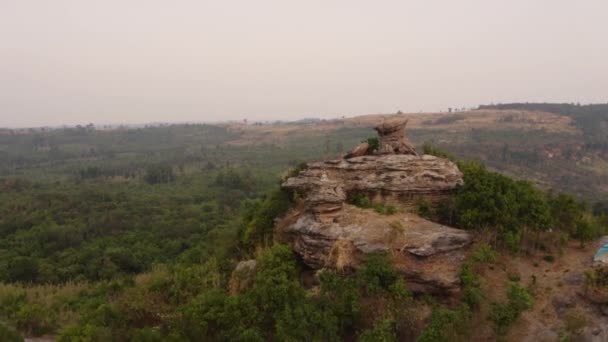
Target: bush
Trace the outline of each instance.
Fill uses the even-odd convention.
[[[492,303],[490,313],[488,318],[493,324],[495,332],[500,336],[505,335],[512,323],[515,322],[522,312],[532,307],[534,302],[533,298],[529,292],[525,289],[516,284],[510,284],[507,294],[508,300],[506,303]]]
[[[351,204],[358,207],[363,208],[372,208],[373,205],[372,202],[368,196],[364,194],[360,193],[351,193],[353,194],[349,194],[347,201]]]
[[[472,309],[478,306],[482,299],[483,295],[481,289],[481,282],[478,274],[477,274],[472,270],[472,266],[468,263],[464,263],[461,269],[459,276],[462,284],[463,292],[462,300],[468,307]]]
[[[390,342],[397,341],[397,337],[395,327],[395,321],[388,319],[381,319],[375,323],[372,329],[366,330],[359,335],[359,341],[364,342]]]
[[[378,151],[379,149],[379,141],[377,137],[373,137],[369,138],[365,141],[363,141],[368,143],[368,153],[371,154],[372,154]]]
[[[464,174],[464,185],[459,188],[456,198],[457,220],[460,226],[467,229],[477,229],[492,228],[504,232],[512,231],[517,232],[521,231],[523,227],[538,230],[546,230],[550,225],[551,219],[549,207],[542,193],[535,188],[528,182],[516,181],[499,174],[487,171],[483,165],[475,162],[458,163]]]
[[[498,254],[490,245],[486,244],[481,244],[473,251],[470,258],[475,263],[495,263],[498,257]]]
[[[27,304],[22,306],[15,316],[15,322],[18,329],[24,332],[28,335],[39,336],[53,331],[56,323],[56,318],[53,312],[39,304]]]
[[[455,162],[456,158],[455,157],[431,144],[430,142],[425,142],[422,147],[423,151],[424,154],[436,156],[436,157],[448,159]]]
[[[552,263],[555,261],[555,257],[552,255],[545,255],[543,258],[544,261]]]
[[[397,275],[388,253],[377,252],[377,253],[368,254],[362,266],[358,271],[359,282],[368,292],[375,293],[381,290],[388,290],[390,286],[394,283],[397,278]]]
[[[303,304],[293,306],[288,303],[283,311],[278,315],[276,325],[276,340],[281,341],[338,341],[338,329],[337,318],[331,311],[321,309],[308,301]]]
[[[456,310],[452,310],[439,307],[434,308],[429,322],[420,335],[417,340],[419,342],[445,342],[468,341],[471,333],[470,324],[471,326],[471,310],[465,305],[460,305]]]
[[[342,277],[333,272],[326,271],[320,274],[320,289],[319,302],[333,312],[338,321],[337,322],[340,332],[344,333],[355,329],[359,320],[361,307],[359,303],[360,297],[356,282],[352,278],[346,277]]]
[[[0,324],[0,341],[7,342],[22,342],[23,338],[16,332],[11,329],[10,329],[1,323]]]
[[[246,251],[251,251],[257,246],[269,246],[273,244],[274,220],[287,212],[292,205],[290,195],[286,192],[279,189],[273,192],[262,201],[249,202],[246,206],[242,215],[241,221],[240,236],[241,245]]]

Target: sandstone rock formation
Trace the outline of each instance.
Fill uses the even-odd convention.
[[[406,279],[408,284],[413,291],[426,293],[451,294],[459,290],[458,274],[464,255],[464,249],[472,240],[467,232],[438,224],[417,216],[412,210],[420,200],[432,203],[450,195],[455,187],[463,183],[462,174],[454,163],[448,160],[428,155],[418,155],[403,133],[406,121],[395,123],[385,123],[376,127],[380,137],[380,149],[377,154],[358,156],[309,164],[300,174],[285,181],[282,187],[296,192],[302,196],[302,203],[287,214],[278,224],[279,237],[292,246],[306,264],[314,269],[329,268],[355,271],[367,254],[380,251],[391,253],[396,267]],[[362,209],[347,203],[347,198],[355,194],[364,194],[374,201],[393,205],[399,209],[399,213],[392,215],[382,215],[370,209]]]
[[[345,158],[349,158],[361,156],[368,154],[369,150],[369,145],[367,142],[363,142],[357,146],[351,151],[345,155]]]
[[[400,120],[394,121],[386,121],[374,128],[378,132],[379,138],[379,148],[378,153],[383,154],[405,154],[418,155],[415,150],[414,146],[406,139],[404,130],[408,120]]]

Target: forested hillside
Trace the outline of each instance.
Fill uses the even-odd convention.
[[[278,183],[289,172],[295,173],[301,162],[339,155],[373,134],[365,122],[347,121],[290,124],[258,125],[177,125],[101,130],[91,126],[55,129],[0,130],[0,340],[20,340],[13,330],[24,336],[51,335],[62,341],[275,340],[279,341],[314,340],[402,340],[439,341],[467,340],[477,333],[486,337],[509,336],[511,325],[543,295],[529,280],[501,273],[500,280],[486,280],[504,266],[501,260],[525,255],[536,263],[559,257],[571,241],[584,244],[605,233],[608,210],[602,190],[607,180],[602,164],[606,157],[605,132],[595,131],[568,156],[569,142],[579,144],[587,114],[565,113],[544,107],[527,109],[549,111],[572,118],[577,126],[545,130],[529,130],[508,126],[510,121],[525,120],[525,112],[494,115],[490,127],[469,129],[458,126],[481,114],[438,114],[415,121],[410,136],[420,151],[461,160],[459,165],[465,176],[465,185],[439,211],[420,203],[417,213],[432,220],[476,233],[476,245],[460,273],[464,295],[451,302],[440,296],[415,296],[397,276],[386,253],[372,256],[357,275],[323,272],[311,293],[310,275],[286,245],[274,243],[274,220],[299,202],[296,195],[279,190]],[[256,280],[242,288],[230,278],[237,262],[257,258]],[[516,175],[519,181],[494,173],[477,162],[463,162],[464,158],[481,160],[493,169]],[[605,125],[605,111],[601,110],[595,125]],[[566,189],[582,189],[574,195],[559,194]],[[548,158],[546,152],[560,150],[559,157]],[[569,337],[578,333],[564,328]],[[436,146],[456,154],[451,157]]]

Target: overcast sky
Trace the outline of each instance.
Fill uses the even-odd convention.
[[[401,111],[437,111],[452,107],[474,106],[483,103],[521,101],[608,102],[608,1],[604,0],[402,0],[398,1],[316,0],[297,1],[285,0],[191,0],[0,0],[0,125],[13,127],[86,123],[134,123],[180,121],[214,121],[232,119],[290,119]]]

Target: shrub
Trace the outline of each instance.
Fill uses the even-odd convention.
[[[9,342],[22,342],[23,338],[16,332],[14,330],[10,329],[1,323],[0,324],[0,341]]]
[[[347,277],[342,277],[335,273],[326,271],[320,274],[320,290],[319,301],[322,305],[326,305],[334,314],[337,318],[337,324],[341,332],[352,331],[356,326],[359,320],[360,312],[361,308],[359,303],[360,297],[356,282],[351,278]]]
[[[528,182],[516,181],[499,174],[487,171],[482,164],[475,162],[460,162],[459,166],[464,175],[464,185],[458,189],[455,204],[458,225],[466,229],[479,229],[492,228],[506,235],[510,232],[511,243],[519,245],[521,237],[520,233],[524,227],[540,231],[547,229],[551,222],[549,207],[542,193],[535,188]]]
[[[545,255],[543,258],[544,261],[552,263],[555,261],[555,257],[552,255]]]
[[[468,341],[471,331],[470,327],[471,323],[471,310],[465,305],[461,305],[455,310],[438,307],[434,308],[429,322],[420,335],[417,340],[419,342],[443,342]]]
[[[273,192],[262,201],[249,202],[246,206],[242,215],[241,221],[240,236],[241,244],[246,250],[251,251],[257,246],[268,246],[272,245],[273,240],[274,222],[275,218],[282,216],[292,205],[291,198],[287,192],[278,189]]]
[[[359,337],[359,341],[364,342],[388,342],[397,341],[397,337],[395,327],[395,322],[390,319],[381,319],[374,324],[373,328],[363,331]]]
[[[492,303],[490,313],[488,318],[493,324],[495,332],[500,336],[504,335],[512,324],[519,316],[522,312],[532,307],[534,300],[530,293],[525,289],[516,284],[510,284],[507,294],[508,301],[505,303]]]
[[[303,304],[294,306],[287,304],[284,310],[278,315],[276,323],[276,339],[279,341],[338,341],[337,319],[331,311],[321,309],[311,303],[307,302]]]
[[[471,265],[468,263],[464,263],[462,267],[459,275],[462,285],[463,289],[463,293],[462,300],[469,308],[474,308],[478,306],[481,301],[483,297],[481,290],[481,282],[478,274],[473,271]]]
[[[368,153],[372,154],[378,151],[379,149],[379,141],[377,137],[370,137],[365,141],[363,141],[368,143]]]
[[[382,290],[386,290],[394,283],[397,278],[397,275],[388,253],[376,252],[378,253],[372,253],[367,256],[362,266],[358,271],[358,273],[360,283],[368,292],[373,293]]]
[[[470,258],[473,262],[478,263],[493,263],[497,261],[498,254],[490,245],[486,244],[481,244],[473,251]]]
[[[372,208],[373,205],[372,202],[368,196],[364,194],[360,193],[352,193],[354,194],[349,194],[347,201],[351,204],[361,208]]]
[[[456,158],[444,151],[431,144],[430,142],[425,142],[422,147],[423,149],[423,153],[428,155],[432,155],[441,158],[449,159],[450,160],[455,162]]]
[[[15,316],[15,322],[18,329],[25,332],[28,335],[40,336],[46,333],[52,332],[55,327],[56,322],[56,318],[53,312],[39,304],[27,304],[22,306]]]

